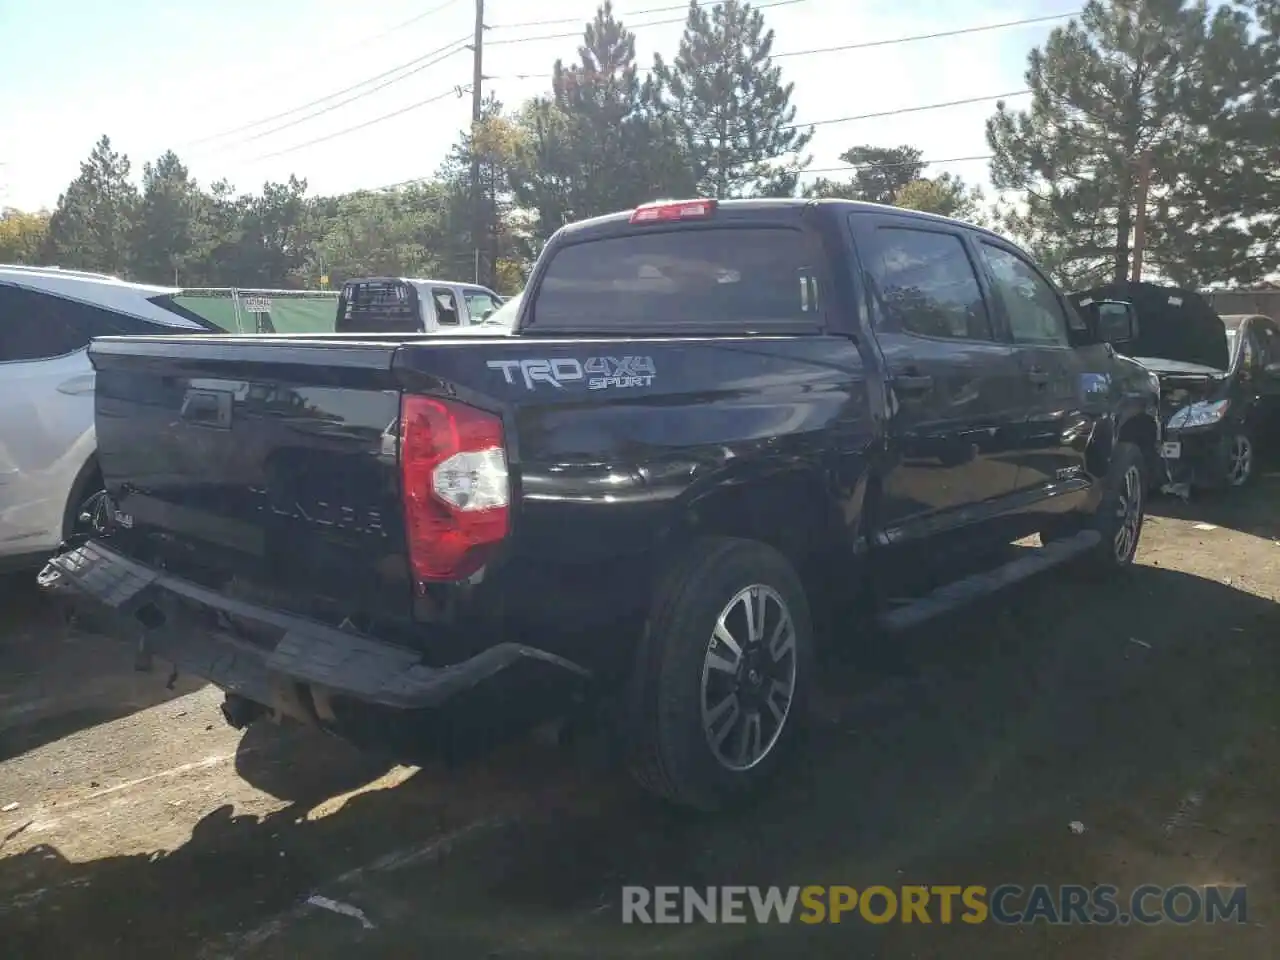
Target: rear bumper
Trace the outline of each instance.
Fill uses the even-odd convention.
[[[94,622],[95,626],[227,691],[266,706],[281,715],[325,725],[337,724],[333,704],[350,702],[397,711],[442,711],[475,702],[491,709],[521,690],[544,699],[572,695],[590,678],[583,667],[545,651],[515,643],[500,643],[463,662],[443,667],[426,666],[414,650],[228,597],[121,556],[96,540],[49,560],[38,578],[42,588]],[[254,642],[234,634],[230,617],[272,640]]]

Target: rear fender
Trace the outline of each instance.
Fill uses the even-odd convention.
[[[782,469],[767,475],[755,474],[749,483],[730,475],[721,476],[720,482],[700,490],[686,501],[665,539],[665,548],[658,551],[661,566],[693,538],[704,536],[728,536],[763,542],[782,553],[800,574],[809,590],[828,590],[832,578],[845,583],[844,572],[863,543],[861,523],[867,498],[868,476],[865,471],[842,488],[820,469]]]

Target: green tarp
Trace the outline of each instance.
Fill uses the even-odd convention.
[[[334,331],[337,303],[337,294],[313,297],[266,297],[269,303],[269,312],[265,314],[250,313],[245,308],[245,301],[264,298],[262,294],[241,294],[240,327],[237,327],[235,304],[230,296],[200,296],[180,295],[174,298],[176,303],[230,332],[324,333]]]

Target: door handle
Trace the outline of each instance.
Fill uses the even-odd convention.
[[[904,393],[922,393],[931,390],[934,385],[934,378],[929,375],[913,375],[897,375],[893,380],[895,388]]]
[[[1050,381],[1051,377],[1050,373],[1040,368],[1032,368],[1027,375],[1031,383],[1038,385],[1045,385]]]

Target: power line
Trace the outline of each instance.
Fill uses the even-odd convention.
[[[570,23],[581,23],[586,21],[581,17],[562,18],[490,25],[490,29],[510,29],[540,26],[549,26]],[[671,6],[619,12],[615,13],[616,18],[664,13],[683,10],[687,11],[690,5],[687,3]],[[694,5],[701,7],[717,3],[723,0],[700,0]]]
[[[421,63],[470,40],[470,33],[437,49],[347,87],[280,113],[265,117],[226,131],[196,140],[184,145],[188,147],[216,140],[252,129],[321,104]]]
[[[378,33],[353,42],[345,42],[325,48],[318,53],[313,50],[306,55],[306,61],[313,61],[316,57],[339,51],[347,54],[412,26],[462,1],[460,0],[444,0],[446,1]],[[278,70],[258,76],[258,84],[269,78],[283,76],[289,70]],[[214,97],[203,101],[203,105],[213,102]],[[205,141],[193,141],[189,146]],[[223,99],[220,95],[217,99]],[[296,59],[293,64],[297,65]]]
[[[279,157],[368,127],[402,115],[411,111],[439,101],[451,95],[459,95],[469,91],[470,85],[464,87],[455,87],[434,96],[353,126],[277,151],[252,158],[253,162]]]
[[[931,33],[859,42],[828,47],[783,52],[772,54],[773,59],[810,56],[828,53],[901,44],[997,30],[1038,23],[1067,19],[1080,11],[1065,13]],[[486,79],[550,79],[554,74],[515,74],[502,77],[491,77]],[[490,43],[508,43],[517,41],[499,40]],[[657,24],[641,24],[640,27]],[[667,24],[674,21],[661,21]]]
[[[975,97],[952,101],[907,107],[798,124],[790,124],[786,129],[826,125],[947,108],[1009,98],[1031,93],[1030,89],[999,94]],[[255,161],[273,158],[356,131],[438,101],[452,93],[460,95],[471,88],[455,87],[436,96],[343,130],[275,152],[253,158]],[[824,172],[836,172],[855,169],[850,166],[830,169]],[[952,161],[929,161],[934,163],[951,162],[972,159],[988,159],[983,158],[956,158]],[[820,170],[802,171],[810,174],[825,171]]]
[[[348,46],[344,45],[341,49],[348,50],[361,47],[411,26],[462,1],[460,0],[445,0],[445,1],[380,33]]]
[[[959,157],[913,161],[876,162],[835,167],[809,169],[798,171],[800,175],[807,175],[831,173],[851,173],[871,169],[886,169],[919,165],[924,166],[974,161],[981,161],[993,159],[994,154]]]
[[[947,108],[1014,97],[1032,93],[1028,89],[992,95],[981,96],[945,102],[908,107],[810,122],[788,124],[782,129],[793,129],[805,127],[813,127],[869,119],[900,115],[901,114]]]
[[[772,54],[773,59],[815,55],[819,54],[877,47],[991,31],[1013,27],[1067,19],[1078,14],[1080,10],[1066,13],[1043,16],[999,23],[882,40],[867,41],[828,47]]]
[[[874,162],[862,164],[807,169],[798,171],[799,175],[812,175],[838,173],[851,173],[868,169],[884,169],[913,166],[926,166],[953,163],[983,161],[994,159],[994,154],[968,156],[910,161]],[[436,181],[434,177],[428,176],[408,179],[372,188],[368,192],[390,191],[402,188]],[[432,199],[447,200],[446,197]]]
[[[515,38],[493,40],[489,41],[490,45],[536,42],[538,41],[581,37],[583,31],[579,30],[574,32]],[[630,31],[656,26],[676,24],[686,22],[687,17],[673,18],[631,25],[625,28]],[[755,4],[752,9],[761,10],[806,2],[806,0],[772,0],[772,2]]]
[[[220,147],[214,152],[220,152],[270,136],[330,112],[408,78],[440,63],[467,49],[467,44],[457,44],[453,49],[425,62],[398,76],[390,78],[375,86],[280,125],[252,135],[237,142]]]

